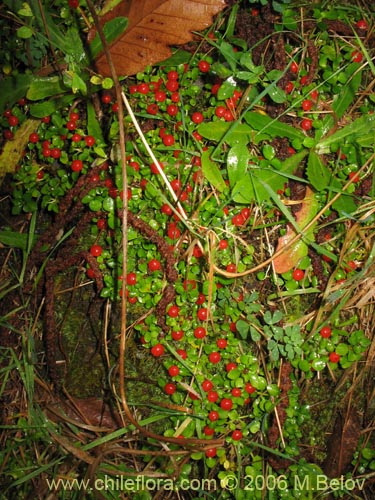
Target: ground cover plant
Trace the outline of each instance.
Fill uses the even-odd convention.
[[[116,65],[115,41],[128,27],[126,16],[113,16],[101,33],[98,14],[104,5],[60,0],[53,2],[3,2],[0,19],[3,52],[0,105],[2,198],[1,241],[1,485],[4,498],[28,496],[66,498],[217,498],[253,499],[372,498],[375,465],[374,428],[374,180],[374,8],[359,3],[337,2],[314,3],[231,1],[217,11],[210,28],[194,33],[191,41],[172,50],[172,56],[126,77],[107,69]],[[94,65],[105,58],[107,66]]]

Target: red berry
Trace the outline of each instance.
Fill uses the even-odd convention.
[[[147,113],[151,114],[152,115],[156,115],[158,113],[159,109],[158,105],[154,103],[153,104],[149,104],[146,109]]]
[[[310,130],[312,127],[312,123],[313,123],[311,119],[306,118],[302,120],[301,124],[301,128],[306,131]]]
[[[161,265],[160,261],[156,259],[153,259],[148,262],[148,269],[153,272],[161,269]]]
[[[232,396],[235,397],[241,397],[241,389],[239,388],[233,388],[231,391]]]
[[[246,221],[246,220],[242,214],[243,213],[240,213],[232,217],[232,224],[235,226],[242,226]]]
[[[44,172],[45,171],[41,170],[37,172],[36,176],[37,180],[42,180],[44,177]]]
[[[235,273],[237,269],[236,265],[233,263],[231,263],[226,266],[226,271],[229,273]]]
[[[207,320],[208,316],[208,309],[206,308],[202,308],[198,310],[197,315],[199,320],[203,321]]]
[[[137,278],[136,273],[132,272],[131,272],[127,274],[127,278],[126,278],[128,286],[129,285],[135,285],[137,282]]]
[[[175,103],[179,102],[180,100],[180,96],[178,92],[173,92],[170,97],[171,101]]]
[[[5,129],[3,135],[4,133],[4,138],[7,140],[12,140],[14,137],[14,135],[12,131],[8,129]]]
[[[162,213],[169,216],[172,215],[173,211],[171,207],[167,204],[166,203],[162,205],[161,209],[160,209]]]
[[[203,431],[206,436],[210,436],[214,435],[215,431],[215,430],[207,425],[203,428]]]
[[[213,383],[209,380],[207,379],[203,381],[202,386],[203,391],[207,392],[212,390],[211,389],[213,388]]]
[[[215,110],[215,114],[218,118],[222,118],[225,117],[226,111],[227,113],[227,108],[223,106],[218,106]]]
[[[236,441],[238,441],[242,439],[243,435],[241,431],[239,430],[234,430],[232,434],[232,439]]]
[[[35,132],[33,133],[31,133],[29,137],[29,142],[34,143],[40,142],[39,141],[39,135]]]
[[[226,348],[228,343],[226,339],[222,338],[220,339],[218,339],[216,343],[218,348],[223,349],[225,349]]]
[[[326,326],[322,328],[319,333],[320,333],[321,337],[326,338],[330,338],[332,332],[330,327],[328,326]]]
[[[217,449],[215,448],[209,448],[207,449],[206,449],[205,453],[206,457],[211,458],[215,457],[217,453]]]
[[[355,172],[350,172],[348,176],[350,180],[351,180],[355,183],[359,182],[360,178],[359,174]]]
[[[82,138],[80,134],[76,133],[75,132],[72,136],[71,140],[73,141],[71,142],[80,142]]]
[[[196,301],[196,304],[199,305],[203,304],[206,300],[206,296],[202,293],[199,293],[198,297]]]
[[[167,79],[170,80],[178,80],[179,75],[177,71],[173,70],[170,70],[167,74]]]
[[[202,250],[201,249],[198,245],[195,245],[193,249],[193,256],[196,258],[201,258],[203,254]]]
[[[251,394],[255,392],[256,390],[252,385],[251,383],[246,383],[245,386],[245,391],[249,394]]]
[[[17,126],[19,122],[19,121],[18,117],[12,115],[8,117],[8,120],[9,126]]]
[[[138,92],[145,95],[149,93],[150,92],[150,88],[148,84],[146,83],[140,83],[137,88]]]
[[[196,327],[194,331],[194,337],[198,339],[201,339],[205,337],[206,335],[206,331],[204,327]]]
[[[215,391],[208,391],[207,396],[208,401],[214,403],[218,400],[219,396],[217,392]]]
[[[75,121],[71,120],[66,123],[66,128],[71,131],[76,129],[76,125],[77,126]]]
[[[229,244],[227,240],[220,240],[219,243],[219,249],[223,250],[227,248],[228,248]]]
[[[107,223],[105,219],[98,219],[97,223],[96,224],[99,230],[103,230],[106,229],[107,225]]]
[[[366,20],[362,19],[356,23],[356,27],[361,30],[368,30],[368,24]]]
[[[113,104],[111,108],[111,109],[113,113],[117,113],[119,110],[119,105],[117,102]]]
[[[204,73],[209,72],[210,68],[210,63],[208,61],[202,60],[200,62],[199,60],[198,66],[199,70]]]
[[[178,106],[174,104],[169,104],[167,107],[167,114],[170,116],[176,116],[178,113]]]
[[[227,364],[226,367],[225,366],[227,372],[231,372],[230,371],[237,368],[237,364],[233,362],[231,362]]]
[[[182,339],[184,337],[184,333],[183,330],[179,330],[177,331],[172,331],[171,335],[173,340],[177,341]]]
[[[164,390],[166,394],[171,395],[175,393],[176,391],[176,385],[172,383],[168,383],[164,386]]]
[[[221,356],[219,352],[214,351],[209,354],[209,360],[212,364],[216,364],[220,362],[221,358]]]
[[[300,80],[300,84],[303,86],[307,84],[307,79],[308,79],[307,75],[303,75],[305,76],[302,76]]]
[[[169,375],[172,377],[178,376],[180,371],[179,367],[177,365],[173,365],[169,367],[168,370]]]
[[[174,224],[170,224],[167,232],[169,238],[173,240],[177,240],[181,235],[181,232],[178,227]]]
[[[311,99],[316,100],[319,94],[318,90],[314,90],[310,92],[310,95]]]
[[[335,352],[331,352],[329,356],[329,358],[330,362],[334,363],[338,363],[340,360],[340,355]]]
[[[83,164],[82,160],[73,160],[71,167],[72,171],[77,172],[81,171],[83,168]]]
[[[285,87],[285,91],[288,95],[289,94],[294,90],[294,83],[292,81],[288,81]]]
[[[352,61],[355,62],[360,63],[362,61],[363,57],[363,55],[360,51],[356,50],[351,53]]]
[[[179,356],[184,360],[188,359],[187,358],[187,354],[185,350],[183,349],[179,349],[176,351]]]
[[[180,309],[179,308],[177,305],[172,305],[168,310],[167,314],[172,318],[176,318],[179,314]]]
[[[161,344],[159,343],[155,345],[151,348],[151,354],[155,357],[159,357],[163,355],[165,351],[164,346]]]
[[[303,279],[304,277],[304,271],[300,269],[295,269],[293,272],[292,276],[294,280],[299,281]]]
[[[293,61],[290,66],[290,71],[295,74],[298,73],[299,69],[299,68],[298,64],[294,61]]]
[[[99,245],[94,244],[90,249],[90,254],[95,257],[97,257],[101,255],[103,250],[101,246]]]
[[[167,146],[171,146],[175,143],[175,139],[174,139],[173,135],[169,134],[164,135],[164,136],[162,140],[164,145]]]
[[[191,117],[192,121],[196,124],[199,124],[203,122],[204,118],[203,114],[200,112],[194,112]]]
[[[217,411],[213,410],[211,411],[210,411],[208,415],[208,419],[213,422],[213,421],[217,421],[219,419],[219,415]]]
[[[79,0],[69,0],[68,3],[69,7],[72,8],[78,8],[79,6]]]
[[[223,398],[220,403],[220,407],[224,410],[228,410],[227,411],[231,410],[233,406],[233,402],[232,399],[227,398]]]
[[[304,111],[308,111],[312,108],[312,104],[313,104],[311,100],[310,100],[307,99],[303,101],[301,106]]]
[[[49,123],[51,119],[51,118],[50,116],[46,116],[44,117],[40,120],[44,123]]]
[[[159,174],[159,170],[156,164],[154,163],[153,162],[150,166],[151,171],[152,173],[157,175]],[[158,164],[161,170],[164,170],[164,167],[162,163],[160,161]]]
[[[106,93],[102,95],[101,98],[102,103],[107,104],[111,103],[112,99],[111,95],[107,93]]]
[[[177,91],[179,87],[179,84],[177,80],[168,80],[165,85],[168,91],[173,92]]]
[[[61,157],[61,150],[58,148],[52,148],[50,151],[50,156],[55,159],[57,159]]]
[[[85,142],[88,147],[92,147],[95,143],[96,142],[94,137],[92,136],[86,136],[85,138]]]

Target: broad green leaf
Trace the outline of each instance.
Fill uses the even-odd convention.
[[[237,61],[236,54],[233,49],[232,45],[224,41],[220,44],[219,49],[221,53],[224,57],[228,63],[232,71],[236,71]]]
[[[219,191],[223,191],[226,187],[226,185],[219,168],[218,167],[217,163],[213,162],[210,158],[211,149],[203,152],[201,159],[202,163],[202,170],[203,174],[208,181]]]
[[[107,44],[111,43],[124,32],[127,27],[128,23],[128,18],[118,16],[104,24],[103,30]],[[92,41],[89,46],[90,54],[94,60],[103,49],[102,44],[98,33],[96,33],[95,37]]]
[[[243,144],[234,145],[229,151],[227,158],[227,164],[228,176],[230,184],[232,188],[246,173],[249,160],[250,156],[247,146]]]
[[[22,8],[17,11],[18,15],[26,17],[33,17],[33,14],[31,9],[27,2],[23,2],[22,7]]]
[[[95,110],[93,105],[91,101],[87,101],[87,122],[88,134],[93,136],[96,141],[96,146],[100,147],[105,146],[105,141],[103,136],[101,127],[96,116]]]
[[[331,144],[338,143],[344,140],[349,140],[350,142],[354,142],[358,139],[360,139],[364,136],[366,136],[370,133],[375,131],[375,114],[368,114],[360,117],[353,121],[353,122],[338,130],[333,134],[318,142],[316,149],[317,153],[322,154],[331,152],[329,148]]]
[[[30,113],[33,117],[38,118],[42,118],[46,116],[50,115],[55,111],[60,108],[70,104],[75,98],[75,95],[69,94],[59,98],[51,98],[50,100],[46,100],[38,103],[30,104]]]
[[[258,165],[250,165],[247,173],[236,183],[232,189],[232,197],[235,202],[242,203],[250,203],[254,201],[260,203],[271,199],[270,192],[265,188],[265,184],[271,186],[275,192],[283,188],[289,177],[293,177],[293,173],[296,169],[302,160],[307,154],[309,150],[304,150],[283,161],[279,170],[274,169],[268,166],[263,168]]]
[[[32,75],[26,74],[10,75],[2,80],[1,81],[0,104],[0,114],[2,114],[6,106],[12,107],[16,102],[26,95],[31,83],[35,77]]]
[[[246,113],[244,117],[246,122],[254,129],[263,133],[271,137],[286,137],[292,140],[297,139],[303,141],[306,136],[303,133],[303,132],[287,124],[275,119],[273,119],[266,115],[256,112],[251,111]]]
[[[44,99],[51,96],[55,96],[59,94],[67,92],[68,88],[64,85],[62,80],[57,76],[53,76],[51,77],[40,77],[34,78],[26,94],[27,99],[32,101]]]
[[[87,88],[86,84],[79,74],[76,72],[74,72],[72,80],[72,91],[74,94],[78,92],[79,92],[83,95],[87,95]]]
[[[329,185],[331,179],[331,175],[330,171],[323,162],[320,155],[317,154],[313,151],[311,151],[308,158],[308,164],[306,173],[310,183],[316,190],[320,191],[326,189]]]
[[[204,138],[218,142],[222,140],[226,143],[232,146],[236,144],[247,144],[251,142],[254,134],[254,132],[247,124],[233,123],[229,123],[221,121],[217,121],[215,122],[207,122],[201,123],[198,127],[198,131]]]
[[[23,250],[27,250],[28,238],[29,240],[29,235],[25,233],[20,233],[12,231],[0,231],[0,242],[4,245],[14,248],[18,248]]]
[[[14,172],[17,166],[23,157],[25,148],[29,140],[30,134],[36,130],[40,122],[39,120],[29,119],[23,122],[15,133],[13,140],[6,142],[0,156],[0,185],[6,173]]]

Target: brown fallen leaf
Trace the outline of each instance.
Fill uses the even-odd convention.
[[[212,17],[223,9],[226,5],[225,0],[130,0],[130,2],[123,1],[101,18],[102,25],[116,17],[123,16],[128,18],[128,26],[125,32],[110,45],[110,51],[118,76],[128,76],[144,70],[145,67],[167,59],[172,53],[170,47],[186,43],[192,39],[192,31],[198,31],[207,28],[212,22]],[[109,66],[103,52],[96,58],[96,69],[102,76],[111,76]],[[90,31],[89,40],[94,37],[95,31]]]

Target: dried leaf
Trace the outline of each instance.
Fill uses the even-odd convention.
[[[291,245],[273,261],[275,272],[282,274],[287,272],[297,266],[299,262],[308,252],[308,245],[301,239]],[[301,202],[301,209],[294,215],[299,228],[303,231],[304,227],[316,216],[318,206],[313,191],[307,186],[305,198]],[[276,250],[277,252],[287,245],[290,241],[294,239],[297,234],[296,230],[288,223],[286,234],[279,238]],[[313,227],[307,232],[312,234]]]
[[[6,173],[11,173],[15,171],[18,164],[23,156],[25,148],[29,140],[29,135],[36,130],[41,120],[28,119],[21,125],[15,133],[13,139],[7,141],[0,156],[0,185]]]
[[[170,46],[176,46],[192,40],[192,31],[198,31],[207,28],[212,22],[212,17],[225,7],[225,0],[135,0],[128,2],[122,2],[100,19],[103,25],[114,17],[123,16],[128,18],[128,27],[124,33],[110,45],[110,50],[117,73],[122,76],[131,75],[144,70],[145,67],[167,59],[171,54]],[[96,60],[97,71],[104,76],[110,76],[109,65],[103,52]],[[90,32],[89,39],[95,37],[95,32]]]

